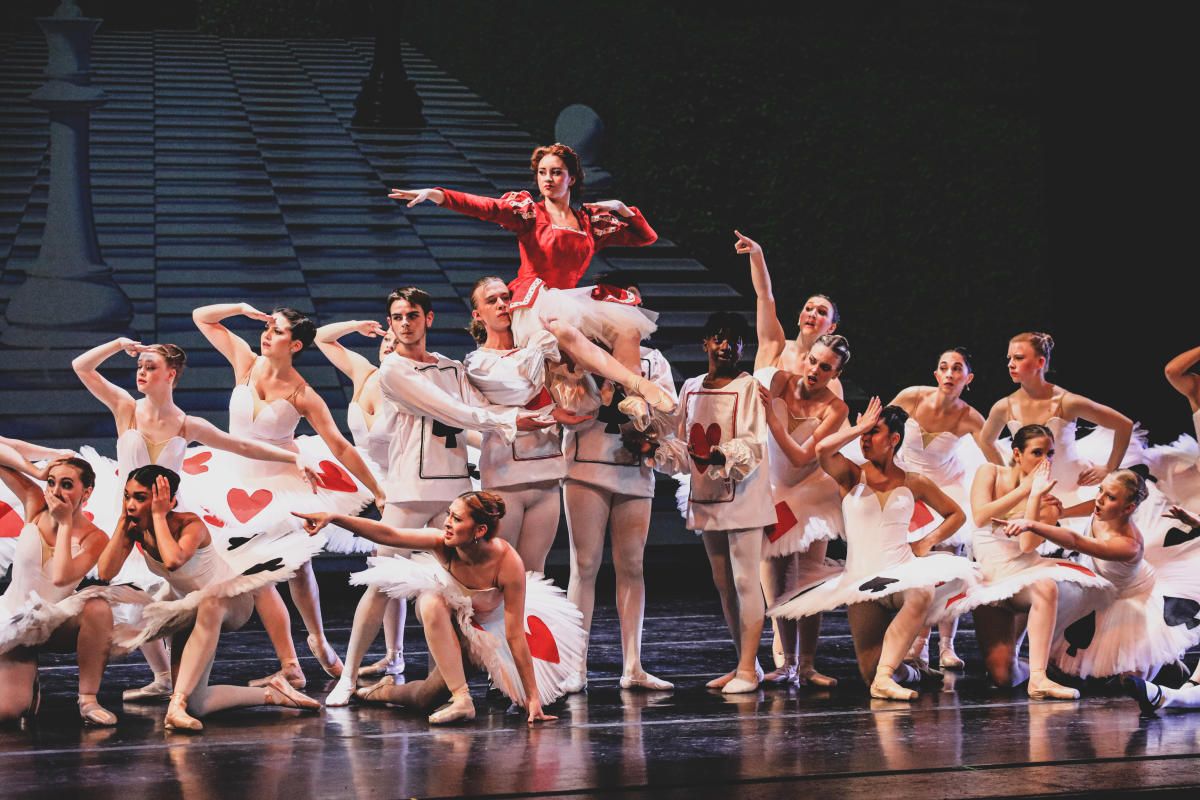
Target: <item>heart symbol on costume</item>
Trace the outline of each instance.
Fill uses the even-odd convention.
[[[721,442],[722,432],[718,423],[712,423],[706,429],[699,423],[694,423],[689,430],[688,443],[693,452],[693,459],[702,469],[708,467],[710,462],[712,449]]]
[[[220,528],[225,526],[224,521],[215,515],[210,513],[202,516],[202,520],[211,526]]]
[[[527,410],[537,410],[546,407],[552,403],[552,397],[544,385],[538,394],[523,407]]]
[[[318,463],[317,482],[320,487],[332,491],[351,493],[355,492],[359,489],[348,473],[337,464],[328,460],[323,460]]]
[[[0,538],[10,538],[19,536],[21,530],[24,524],[23,520],[13,507],[0,500]]]
[[[525,634],[531,655],[535,658],[552,663],[559,663],[560,658],[556,642],[550,630],[540,618],[534,615],[529,615],[526,620],[529,631]]]
[[[1067,561],[1057,561],[1057,566],[1076,570],[1090,577],[1096,577],[1096,573],[1089,569],[1079,564]]]
[[[923,502],[919,500],[915,502],[913,511],[908,528],[909,532],[914,532],[933,522],[933,516],[929,509]]]
[[[200,474],[208,471],[206,464],[212,457],[211,451],[202,451],[185,459],[182,466],[183,472],[192,475]]]
[[[966,597],[967,593],[965,591],[957,594],[948,599],[945,604],[944,608],[948,609],[951,605]]]
[[[775,509],[777,517],[777,523],[765,527],[765,532],[770,542],[775,542],[789,531],[797,525],[797,519],[786,502],[782,501],[776,504]]]
[[[227,502],[230,510],[239,523],[245,523],[254,517],[269,505],[273,499],[273,494],[270,490],[264,489],[257,490],[251,494],[240,488],[234,488],[227,493]]]
[[[1163,546],[1168,547],[1183,544],[1200,536],[1200,526],[1186,531],[1180,528],[1173,528],[1165,535]]]

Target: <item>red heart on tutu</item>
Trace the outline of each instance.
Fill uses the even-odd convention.
[[[967,593],[965,591],[957,594],[948,599],[945,604],[944,608],[949,608],[953,604],[966,597]]]
[[[208,471],[206,464],[212,457],[211,451],[202,451],[184,460],[182,469],[186,473],[192,475],[200,474]]]
[[[1079,564],[1064,561],[1060,561],[1056,564],[1061,567],[1062,567],[1076,570],[1090,577],[1096,577],[1096,573],[1089,569]]]
[[[693,459],[699,465],[706,468],[709,464],[712,448],[720,443],[722,434],[719,424],[715,423],[710,424],[706,429],[699,423],[694,423],[689,430],[688,442],[693,452]]]
[[[317,481],[319,486],[331,491],[354,493],[358,488],[348,473],[334,462],[327,460],[321,460],[318,465]]]
[[[523,407],[527,410],[537,410],[545,407],[549,405],[553,402],[552,397],[544,385],[538,394]]]
[[[250,494],[239,488],[230,490],[227,494],[227,502],[230,510],[239,523],[246,523],[269,505],[273,499],[273,493],[266,489],[260,489]]]
[[[0,538],[10,538],[19,536],[21,530],[24,524],[23,520],[13,507],[0,500]]]
[[[797,523],[797,519],[786,502],[780,501],[775,507],[777,518],[777,523],[766,527],[765,532],[770,542],[775,542],[793,528]]]
[[[932,514],[926,505],[921,501],[916,501],[914,507],[908,528],[909,532],[914,532],[934,521]]]
[[[209,512],[202,516],[203,521],[214,527],[224,527],[225,523],[221,518]],[[205,509],[206,513],[207,509]]]
[[[530,614],[527,618],[527,625],[529,629],[526,636],[531,655],[535,658],[552,663],[559,663],[560,658],[556,642],[550,630],[541,619]]]

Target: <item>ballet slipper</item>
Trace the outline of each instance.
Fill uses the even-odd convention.
[[[310,710],[320,710],[321,706],[320,702],[295,689],[282,676],[276,675],[264,687],[264,704]]]
[[[796,664],[786,662],[778,668],[764,675],[761,682],[777,686],[797,683],[797,669]]]
[[[965,669],[965,663],[957,654],[951,645],[946,647],[939,647],[939,665],[941,669],[946,669],[958,671]]]
[[[918,692],[903,687],[893,679],[893,668],[881,664],[877,669],[875,677],[870,686],[870,696],[877,699],[910,701],[917,699]]]
[[[587,678],[586,665],[583,665],[577,674],[569,676],[560,683],[559,688],[565,694],[573,694],[585,691],[587,687]]]
[[[758,690],[762,677],[760,671],[756,670],[753,678],[746,678],[739,669],[732,679],[727,682],[721,689],[722,694],[742,694],[754,692]]]
[[[247,686],[258,688],[266,686],[275,676],[282,676],[294,689],[302,689],[306,687],[307,680],[297,660],[283,665],[280,670],[263,677],[251,680]]]
[[[655,383],[644,377],[634,378],[630,391],[643,398],[647,404],[657,412],[664,415],[669,415],[675,412],[677,403],[671,395]]]
[[[706,688],[711,689],[723,689],[724,686],[736,676],[736,670],[730,672],[709,681],[705,684]]]
[[[621,689],[632,690],[659,691],[670,691],[674,689],[674,684],[643,671],[621,676],[619,684]]]
[[[1165,696],[1161,687],[1136,676],[1125,676],[1122,681],[1122,687],[1127,695],[1136,700],[1143,715],[1152,716],[1164,705]]]
[[[807,685],[822,688],[831,688],[838,686],[838,680],[833,677],[825,675],[817,671],[814,666],[801,664],[797,668],[797,685]]]
[[[171,730],[198,732],[204,729],[203,723],[187,713],[187,694],[175,693],[171,695],[164,721],[164,729]]]
[[[307,645],[323,670],[327,675],[336,679],[341,677],[343,669],[343,663],[329,643],[325,642],[323,647],[318,647],[315,635],[309,634],[306,639]]]
[[[628,417],[635,430],[645,432],[650,426],[650,404],[639,395],[630,393],[619,402],[617,408],[618,412]]]
[[[123,702],[133,703],[158,700],[170,697],[172,693],[172,685],[169,681],[165,682],[157,678],[152,682],[142,687],[126,690],[122,694]]]
[[[399,675],[404,673],[406,666],[403,655],[395,652],[391,652],[376,662],[360,669],[359,676],[394,675]]]
[[[79,695],[77,702],[80,715],[85,724],[106,727],[111,727],[116,725],[118,721],[116,715],[104,708],[98,701],[95,695]]]
[[[452,693],[451,701],[437,710],[428,717],[429,724],[442,725],[473,720],[475,716],[475,709],[468,688],[464,687]]]
[[[392,687],[396,685],[394,676],[390,675],[386,675],[375,684],[355,690],[354,697],[362,702],[373,703],[386,704],[390,701],[374,696],[381,690],[388,687]]]
[[[1027,690],[1028,695],[1031,700],[1076,700],[1080,697],[1078,690],[1057,683],[1047,678],[1045,670],[1031,670]]]
[[[932,668],[927,661],[910,659],[903,662],[902,666],[908,666],[910,673],[915,673],[915,679],[911,677],[897,678],[898,682],[936,682],[941,683],[944,679],[944,675],[939,671]]]
[[[356,688],[354,684],[349,678],[348,673],[344,672],[326,698],[324,703],[328,707],[343,707],[348,706]]]

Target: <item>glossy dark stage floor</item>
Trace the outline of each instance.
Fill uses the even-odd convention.
[[[1027,703],[1022,694],[990,690],[978,676],[978,660],[969,624],[959,633],[960,651],[973,664],[968,677],[950,678],[942,691],[930,690],[912,705],[869,700],[857,677],[844,614],[828,615],[820,665],[843,681],[836,691],[772,690],[728,699],[701,687],[732,658],[715,603],[707,593],[693,599],[652,597],[645,632],[645,662],[649,670],[677,682],[677,692],[658,694],[623,692],[615,685],[620,663],[616,618],[611,606],[598,608],[592,648],[590,691],[555,704],[560,721],[532,728],[500,702],[488,704],[483,681],[472,680],[479,717],[472,725],[434,730],[422,716],[398,708],[355,707],[311,713],[266,708],[227,712],[206,719],[207,731],[197,736],[164,733],[161,722],[165,705],[119,705],[119,689],[145,682],[149,674],[138,658],[112,665],[102,699],[122,715],[119,727],[109,730],[81,729],[74,707],[75,667],[65,664],[43,666],[44,702],[37,726],[29,731],[0,730],[0,797],[183,798],[538,796],[723,797],[974,797],[1131,791],[1191,795],[1200,780],[1200,714],[1177,713],[1142,721],[1132,701],[1117,697],[1093,698],[1076,703]],[[275,660],[261,630],[247,630],[223,637],[214,679],[238,683],[270,670]],[[344,652],[353,597],[326,595],[326,615],[334,643]],[[407,631],[410,672],[423,675],[427,654],[418,630]],[[304,660],[311,694],[320,698],[331,687],[310,657]]]

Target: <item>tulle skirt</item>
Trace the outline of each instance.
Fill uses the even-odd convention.
[[[554,289],[541,285],[531,306],[512,308],[511,328],[516,346],[522,347],[532,340],[537,332],[545,329],[543,319],[557,319],[578,328],[586,338],[600,341],[611,347],[618,333],[636,331],[640,340],[647,338],[656,330],[657,313],[632,305],[595,299],[592,295],[592,287],[579,287],[572,289]]]
[[[91,586],[70,595],[57,603],[48,602],[32,591],[25,599],[0,604],[0,612],[4,615],[0,620],[0,655],[18,647],[35,647],[46,642],[60,626],[79,615],[88,601],[99,597],[115,609],[124,607],[139,608],[153,599],[148,594],[128,585]],[[110,651],[111,655],[123,655],[133,648],[123,646],[114,638]]]
[[[764,559],[805,552],[814,542],[842,537],[844,530],[840,496],[837,485],[824,470],[816,469],[795,485],[776,495],[776,524],[765,529],[762,553]]]
[[[248,526],[255,531],[286,525],[302,531],[302,524],[291,512],[324,512],[354,515],[370,504],[373,496],[332,455],[323,440],[317,436],[301,436],[294,440],[304,462],[318,472],[319,484],[315,493],[292,465],[252,460],[230,453],[205,447],[189,447],[183,467],[188,485],[187,500],[209,525],[215,536],[228,537],[234,530]],[[339,553],[371,553],[376,544],[335,526],[327,526],[327,550]]]
[[[525,693],[506,638],[503,604],[491,611],[476,614],[470,596],[434,557],[423,552],[409,558],[399,556],[370,558],[368,569],[351,575],[351,584],[374,586],[395,598],[412,598],[427,593],[433,593],[445,599],[451,610],[471,661],[489,674],[496,687],[517,704],[526,705]],[[546,706],[563,695],[562,683],[577,677],[584,663],[586,636],[581,625],[582,613],[565,598],[564,592],[539,573],[529,572],[526,579],[525,627],[541,703]]]
[[[1153,475],[1158,479],[1157,488],[1173,502],[1193,510],[1200,510],[1200,445],[1193,436],[1183,435],[1171,444],[1152,447],[1145,451],[1145,461]]]

